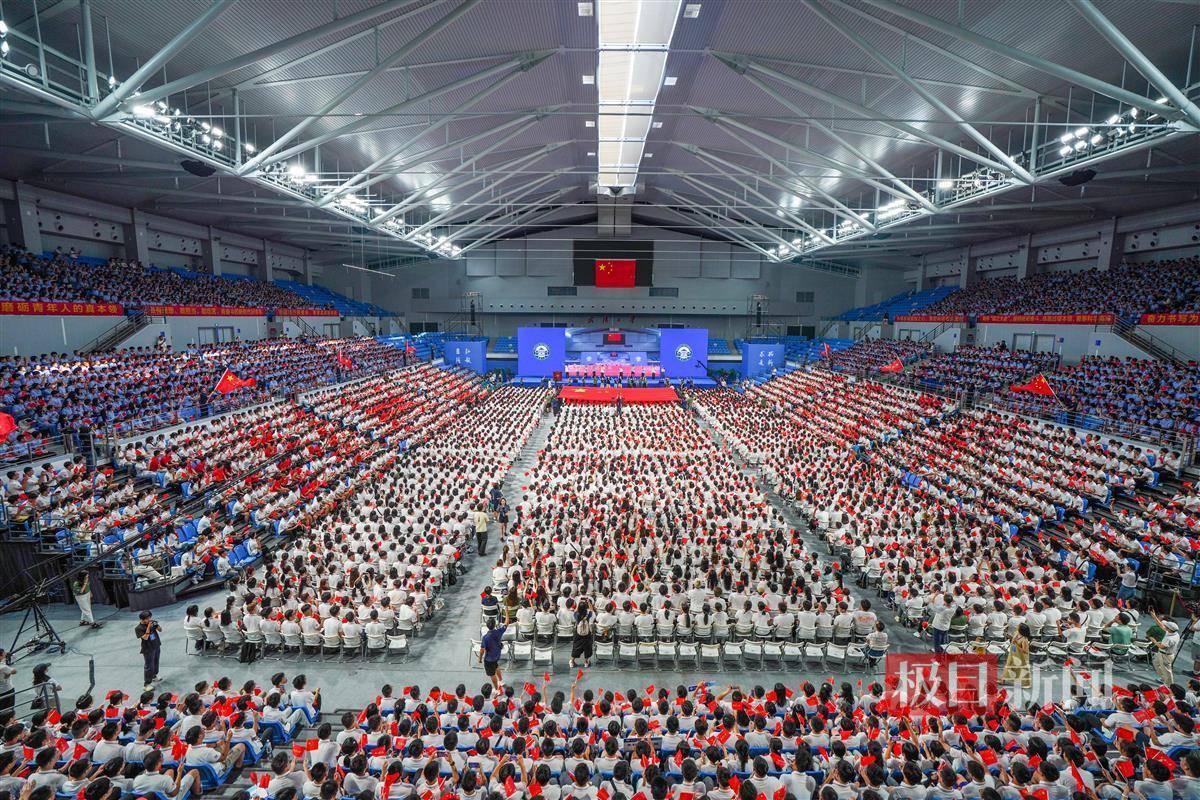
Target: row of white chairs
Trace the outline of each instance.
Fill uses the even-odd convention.
[[[781,642],[757,640],[714,642],[690,642],[673,640],[623,641],[608,639],[596,639],[593,649],[593,660],[596,665],[639,669],[647,667],[678,669],[684,667],[726,669],[756,669],[798,667],[811,667],[823,670],[857,668],[873,668],[887,653],[870,653],[862,644],[809,643]],[[526,639],[504,641],[504,657],[507,665],[529,662],[531,669],[554,665],[556,648],[553,643],[537,642]],[[480,647],[480,640],[473,640],[470,658],[473,664]]]
[[[362,659],[372,656],[392,658],[408,655],[410,634],[397,632],[378,636],[363,635],[352,637],[341,634],[326,636],[320,633],[289,635],[254,633],[244,633],[239,630],[222,631],[218,629],[197,628],[186,631],[185,652],[238,657],[244,644],[256,647],[260,657],[272,658],[293,655],[299,658],[314,657],[349,659],[355,657]]]
[[[689,630],[656,626],[652,629],[640,628],[625,624],[607,631],[598,631],[601,636],[609,636],[619,642],[644,642],[675,641],[679,643],[706,644],[722,644],[728,642],[747,642],[809,644],[836,643],[846,645],[863,644],[866,636],[853,631],[837,631],[832,626],[797,628],[787,633],[771,628],[744,624],[718,629],[711,626],[695,626]],[[556,642],[568,642],[574,637],[574,626],[570,624],[548,623],[540,625],[515,623],[506,634],[506,639],[535,641],[541,643]]]

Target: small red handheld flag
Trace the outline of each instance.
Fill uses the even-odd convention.
[[[890,363],[880,368],[880,372],[891,373],[898,373],[902,371],[904,367],[903,362],[897,357]]]
[[[0,442],[4,441],[17,427],[17,425],[12,415],[5,413],[0,413]]]

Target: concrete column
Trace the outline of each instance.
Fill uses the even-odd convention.
[[[976,270],[978,258],[973,254],[971,245],[963,249],[963,253],[960,260],[961,265],[959,282],[960,288],[966,289],[972,286],[976,283]]]
[[[1026,236],[1021,252],[1018,253],[1017,262],[1017,279],[1023,279],[1037,273],[1037,268],[1036,249],[1033,244],[1033,239],[1032,234]]]
[[[302,263],[302,272],[303,282],[309,286],[313,285],[313,266],[311,262],[311,254],[307,251],[305,251]]]
[[[928,288],[927,263],[927,256],[923,255],[917,269],[917,276],[915,289],[919,292]]]
[[[146,266],[150,264],[148,233],[148,224],[143,213],[135,209],[132,213],[132,222],[124,226],[125,250],[125,258],[129,260],[135,260]]]
[[[1118,266],[1122,263],[1125,240],[1124,235],[1117,232],[1117,218],[1114,217],[1103,225],[1099,239],[1099,255],[1097,267],[1100,271],[1106,271],[1112,266]]]
[[[202,242],[201,251],[203,264],[205,271],[214,276],[222,275],[221,262],[221,242],[214,229],[209,227],[207,238]]]
[[[28,186],[20,182],[15,182],[15,199],[4,203],[5,222],[8,238],[10,242],[38,255],[43,251],[41,232],[38,226],[36,201]]]
[[[271,243],[264,240],[263,247],[257,254],[258,261],[256,275],[258,279],[268,283],[273,279],[273,268],[272,263],[273,255],[273,251]]]

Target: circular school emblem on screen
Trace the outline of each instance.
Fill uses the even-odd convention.
[[[686,361],[692,359],[693,352],[690,346],[686,344],[680,344],[675,351],[675,358],[679,361]]]
[[[539,343],[534,346],[532,350],[533,356],[538,360],[546,360],[550,355],[550,346],[544,343]]]

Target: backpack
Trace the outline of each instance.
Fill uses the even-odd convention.
[[[581,636],[588,636],[592,634],[592,622],[590,617],[585,617],[576,623],[575,630],[576,635]]]

